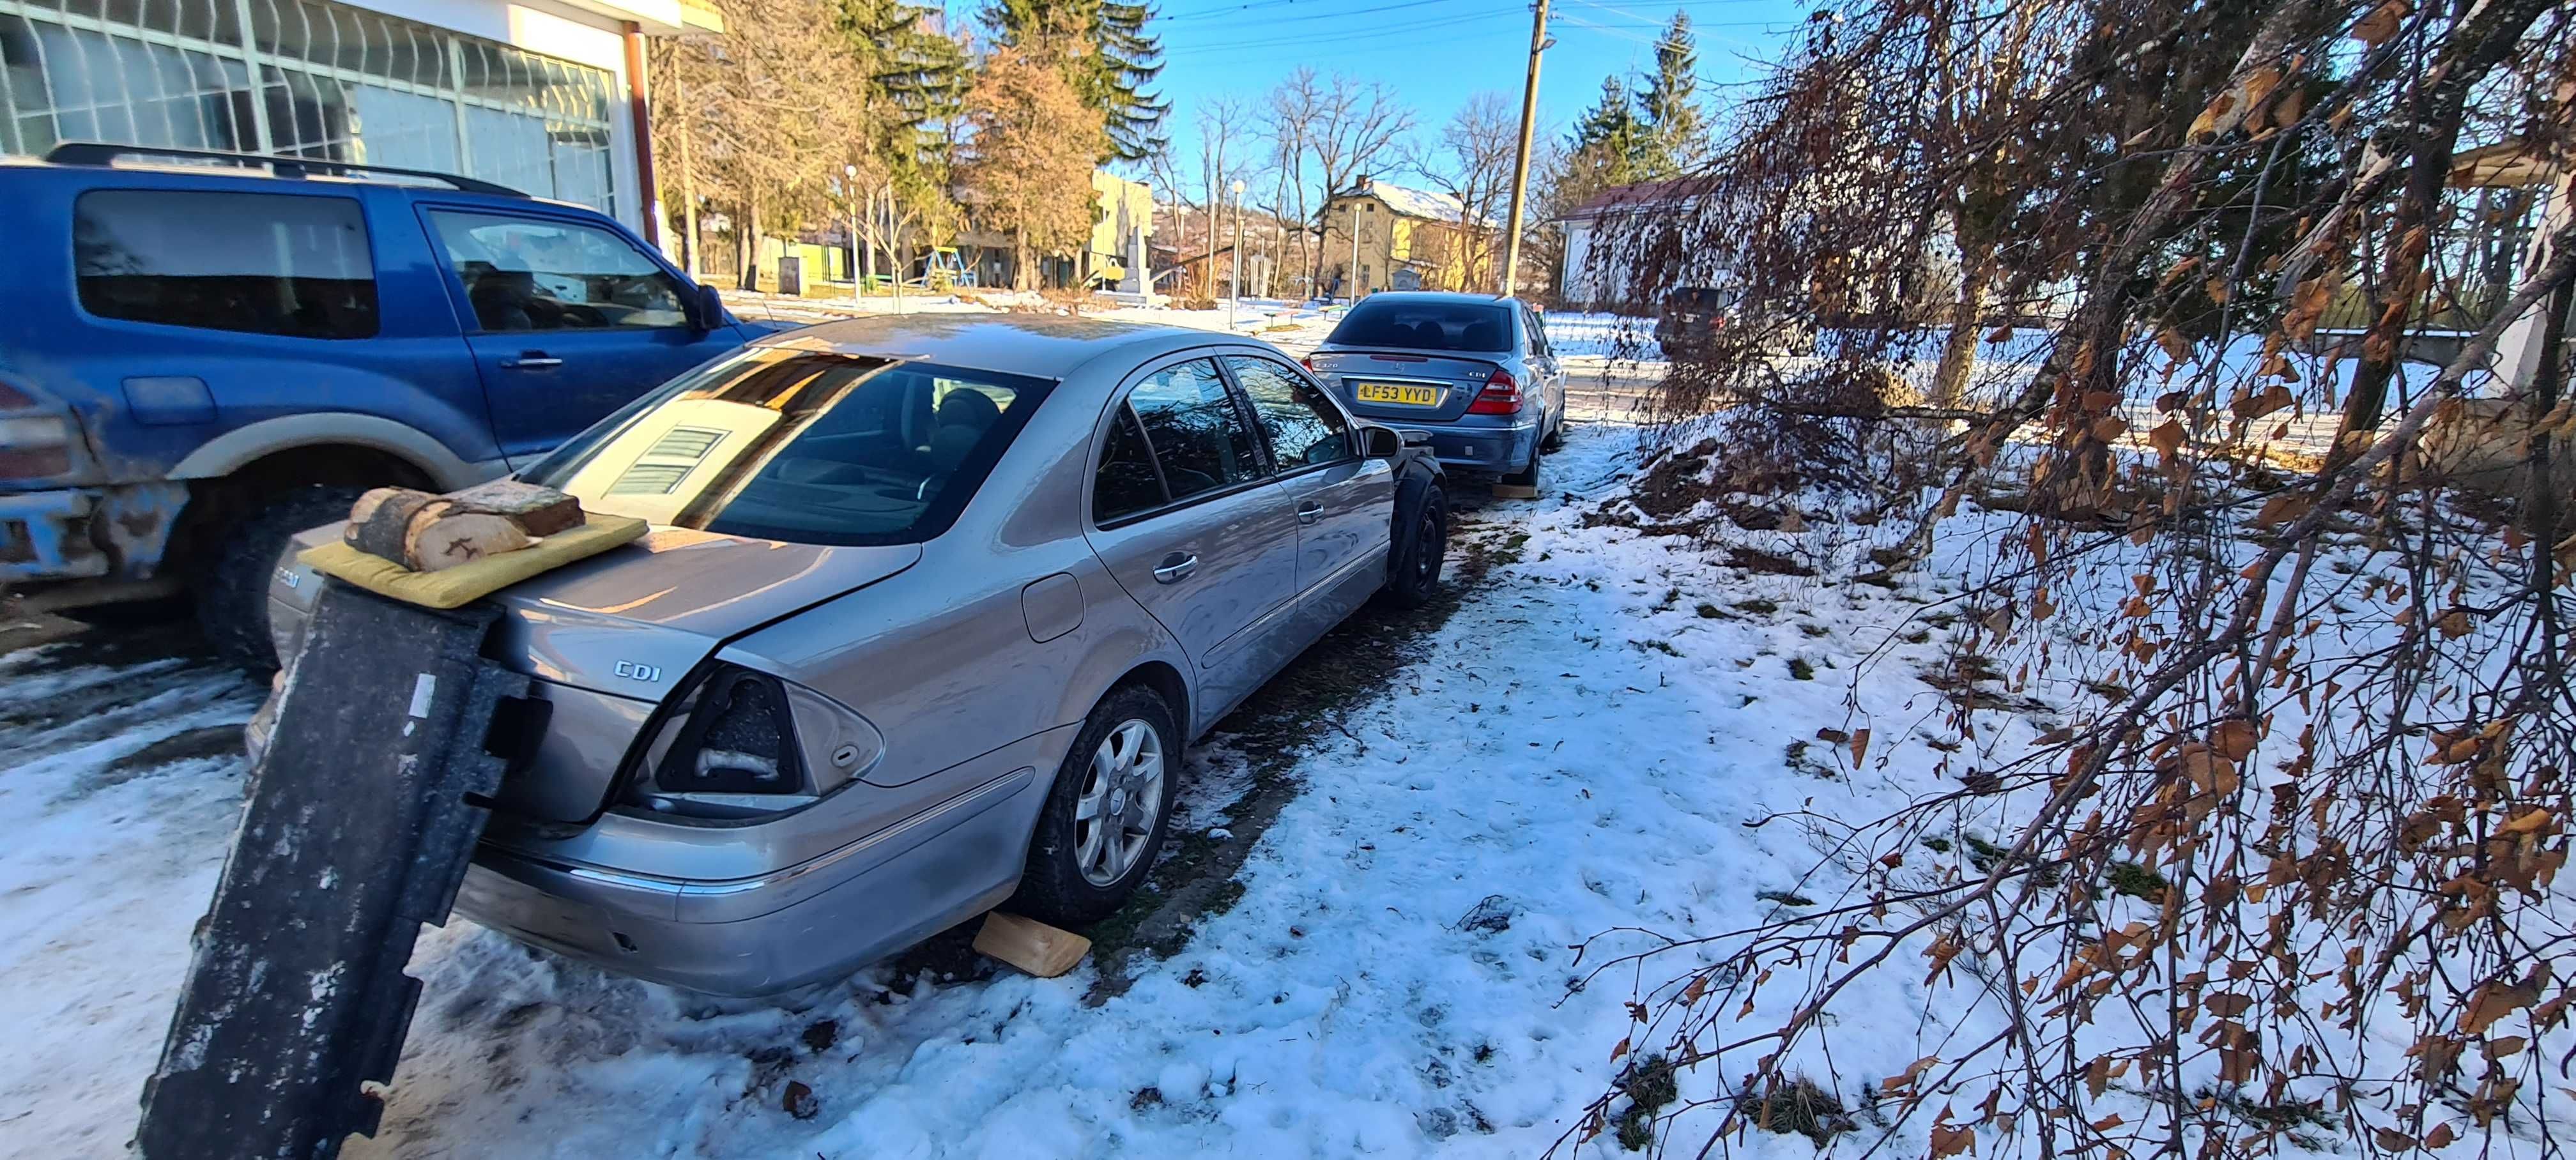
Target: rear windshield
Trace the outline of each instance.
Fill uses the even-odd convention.
[[[638,517],[659,525],[821,546],[920,543],[947,529],[1052,384],[1045,380],[890,359],[755,348],[692,372],[606,418],[527,472],[526,480],[576,495],[586,510]]]
[[[1446,302],[1380,297],[1362,301],[1350,311],[1326,341],[1338,344],[1436,351],[1497,352],[1510,350],[1510,313],[1503,304]]]
[[[1701,287],[1690,287],[1674,290],[1668,298],[1668,304],[1676,309],[1699,310],[1716,310],[1733,309],[1738,294],[1735,290]]]

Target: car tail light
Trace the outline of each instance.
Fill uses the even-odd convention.
[[[629,801],[654,811],[692,817],[738,819],[782,812],[810,804],[868,771],[882,753],[882,736],[862,717],[815,691],[740,666],[718,663],[694,680],[659,716],[652,741],[629,776]]]
[[[1312,355],[1300,357],[1299,361],[1302,366],[1310,372],[1315,371],[1314,361]]]
[[[1506,415],[1519,413],[1523,408],[1524,400],[1515,380],[1508,372],[1498,369],[1490,377],[1468,409],[1469,414],[1495,414]]]

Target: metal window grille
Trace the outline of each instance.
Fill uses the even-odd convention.
[[[243,151],[428,169],[479,178],[617,213],[610,143],[616,85],[612,73],[324,0],[0,0],[0,150],[36,154],[67,140]]]

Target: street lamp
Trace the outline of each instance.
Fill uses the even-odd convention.
[[[857,192],[857,180],[858,170],[855,164],[844,164],[845,190],[851,201],[851,222],[850,255],[854,305],[858,304],[863,296],[862,276],[858,267],[861,246],[860,223],[860,213]]]
[[[1235,200],[1235,222],[1233,252],[1230,261],[1229,330],[1234,329],[1241,288],[1242,236],[1242,197],[1247,185],[1241,180],[1236,178],[1231,184],[1231,191]]]

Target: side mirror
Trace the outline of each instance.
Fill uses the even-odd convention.
[[[691,325],[700,332],[710,331],[724,324],[725,314],[720,292],[712,286],[698,285],[689,312]]]
[[[1403,439],[1399,432],[1391,428],[1371,425],[1362,428],[1366,457],[1373,459],[1393,459],[1402,453]]]

